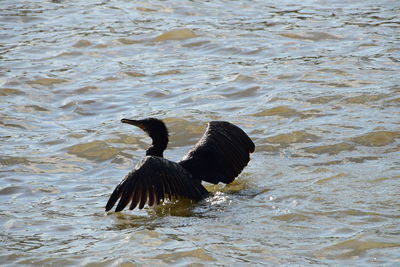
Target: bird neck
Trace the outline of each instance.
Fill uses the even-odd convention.
[[[168,136],[160,137],[156,137],[149,136],[151,137],[153,141],[151,147],[149,147],[146,151],[146,156],[152,156],[163,157],[163,153],[166,148],[167,148],[168,142]]]

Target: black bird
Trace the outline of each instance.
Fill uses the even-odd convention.
[[[126,176],[117,186],[111,195],[105,208],[108,212],[120,198],[115,211],[117,212],[122,210],[130,203],[129,209],[134,209],[137,205],[141,210],[147,202],[149,206],[160,204],[162,200],[182,197],[196,200],[200,200],[208,196],[208,192],[202,185],[200,181],[204,181],[215,184],[222,182],[227,184],[233,182],[250,160],[250,153],[254,152],[255,146],[253,142],[242,129],[226,121],[211,121],[202,137],[197,143],[180,162],[176,163],[163,158],[163,153],[168,144],[168,131],[163,121],[153,118],[149,118],[141,120],[122,119],[121,122],[137,126],[147,133],[152,138],[152,145],[147,149],[145,158],[136,165],[135,169]]]

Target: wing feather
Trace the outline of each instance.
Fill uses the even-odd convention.
[[[146,204],[147,198],[148,197],[147,194],[148,187],[147,186],[143,186],[141,193],[139,208],[139,209],[143,209],[144,205]]]
[[[148,188],[148,195],[149,199],[148,204],[149,206],[153,206],[154,204],[155,196],[154,198],[155,194],[153,185],[150,185]]]
[[[168,181],[166,180],[164,180],[165,192],[165,198],[168,198],[170,201],[172,198],[172,190],[170,185]]]
[[[109,210],[115,205],[116,201],[120,198],[122,190],[122,184],[124,180],[123,179],[119,185],[117,185],[117,186],[111,195],[106,205],[106,210]]]
[[[156,180],[155,187],[155,200],[157,205],[161,204],[160,203],[161,200],[162,202],[165,198],[165,186],[163,182],[159,180]]]
[[[191,174],[184,169],[181,165],[160,157],[148,156],[136,166],[135,170],[129,173],[117,186],[111,195],[106,205],[106,211],[111,210],[114,205],[119,200],[115,211],[121,211],[129,204],[129,209],[133,209],[137,207],[141,210],[147,204],[151,206],[159,203],[167,198],[169,199],[183,197],[199,200],[208,194],[207,190],[202,186],[200,182],[193,179]]]
[[[245,132],[237,126],[225,121],[213,121],[209,123],[205,133],[199,141],[179,163],[188,171],[191,173],[193,178],[216,184],[220,182],[229,183],[233,181],[241,172],[248,163],[250,159],[250,155],[255,149],[255,145]]]
[[[122,210],[132,199],[132,195],[131,193],[133,186],[131,185],[133,181],[129,180],[129,174],[121,186],[122,186],[121,198],[117,206],[116,210]]]
[[[131,202],[129,209],[132,210],[139,204],[139,200],[141,199],[142,188],[141,184],[137,183],[136,184],[136,185],[132,191],[131,192],[132,199]],[[127,204],[125,204],[125,206],[120,206],[122,207],[118,208],[119,204],[117,207],[116,211],[120,211],[123,210]]]

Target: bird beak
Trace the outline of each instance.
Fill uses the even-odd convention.
[[[123,123],[125,123],[133,125],[138,127],[142,129],[143,130],[145,130],[145,125],[139,120],[135,120],[125,119],[125,118],[120,121]]]

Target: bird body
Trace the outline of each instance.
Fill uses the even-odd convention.
[[[208,191],[201,185],[201,180],[216,184],[220,182],[229,183],[237,177],[250,160],[249,154],[253,152],[255,148],[254,144],[244,131],[231,123],[223,121],[213,121],[209,123],[206,131],[203,136],[181,161],[177,163],[163,158],[163,152],[166,148],[168,143],[168,131],[164,123],[160,120],[152,118],[141,120],[134,120],[122,119],[121,122],[135,125],[148,133],[152,140],[152,145],[146,150],[146,157],[137,164],[134,170],[127,175],[117,186],[111,195],[106,205],[106,211],[110,210],[119,199],[115,212],[121,211],[129,204],[129,209],[137,208],[142,209],[146,203],[150,206],[160,204],[162,200],[182,197],[196,200],[200,200],[208,195]]]

